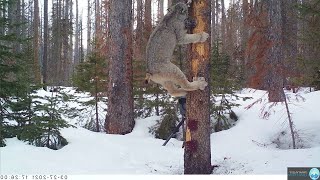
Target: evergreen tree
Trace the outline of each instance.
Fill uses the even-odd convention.
[[[297,6],[300,13],[300,17],[304,24],[303,31],[300,36],[304,45],[301,49],[302,49],[302,55],[299,59],[299,66],[303,75],[294,79],[294,82],[299,85],[315,87],[316,90],[320,90],[320,63],[319,59],[320,55],[320,25],[319,27],[320,19],[320,0],[310,0],[303,3]]]
[[[230,58],[229,56],[218,51],[218,46],[215,46],[212,51],[211,62],[212,67],[211,70],[211,91],[213,103],[211,107],[211,114],[214,120],[213,125],[215,133],[222,130],[229,129],[233,125],[234,121],[238,120],[237,116],[232,110],[233,107],[239,106],[239,104],[233,103],[232,100],[234,98],[240,98],[235,93],[235,91],[239,90],[241,87],[239,79],[234,75],[234,69],[230,63]],[[243,98],[244,100],[247,98]]]
[[[81,103],[84,105],[91,108],[81,109],[77,110],[82,112],[82,114],[86,114],[86,122],[83,126],[88,129],[99,133],[102,129],[104,122],[100,116],[100,111],[101,107],[98,106],[99,102],[104,101],[100,94],[106,91],[105,87],[107,86],[107,81],[108,77],[106,72],[107,66],[107,61],[97,53],[93,52],[88,56],[88,61],[83,62],[79,64],[76,68],[76,72],[73,76],[73,81],[74,85],[78,87],[79,90],[84,91],[90,92],[91,96],[94,96],[94,99]],[[94,117],[91,117],[92,110],[94,110]],[[88,114],[90,116],[88,119]],[[81,117],[82,119],[85,117]]]
[[[18,30],[23,24],[15,22],[14,17],[8,13],[9,6],[14,8],[14,4],[18,2],[12,1],[0,0],[0,8],[2,13],[0,15],[0,146],[5,146],[4,138],[8,137],[12,137],[14,134],[12,126],[13,123],[8,121],[7,119],[10,115],[10,108],[9,103],[14,101],[11,97],[18,96],[24,93],[28,85],[26,79],[27,78],[26,74],[28,66],[27,61],[29,57],[28,52],[19,50],[19,46],[26,41],[18,36]]]
[[[32,93],[29,93],[26,98],[25,97],[21,103],[23,105],[20,107],[27,107],[24,109],[12,109],[18,116],[22,120],[23,124],[21,124],[18,133],[18,139],[29,142],[31,144],[40,147],[47,147],[55,150],[59,149],[67,144],[67,140],[62,136],[59,130],[62,128],[66,128],[71,126],[61,117],[68,109],[64,106],[58,106],[58,102],[63,102],[66,95],[63,93],[55,94],[52,92],[51,96],[40,97],[33,94],[31,94],[36,92],[32,90]],[[26,114],[24,115],[20,113]]]

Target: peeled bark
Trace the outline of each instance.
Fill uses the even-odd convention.
[[[210,104],[210,91],[208,86],[203,91],[199,90],[190,92],[187,95],[187,125],[184,158],[184,174],[211,174],[212,170],[211,164],[210,135],[210,112],[209,108]],[[192,44],[191,59],[191,73],[189,76],[189,81],[194,77],[205,77],[206,81],[210,83],[210,41],[209,39],[205,42]],[[211,5],[210,1],[202,0],[192,1],[191,7],[191,11],[190,13],[193,19],[195,19],[197,23],[196,27],[192,31],[192,33],[198,33],[204,31],[210,34],[210,23],[211,19],[210,15]]]

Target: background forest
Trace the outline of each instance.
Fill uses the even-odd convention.
[[[5,138],[16,137],[37,146],[59,149],[69,143],[60,133],[60,129],[72,126],[65,118],[79,118],[78,124],[92,131],[114,134],[128,134],[135,125],[135,119],[161,115],[160,121],[149,130],[158,138],[166,139],[179,120],[177,98],[170,97],[163,88],[155,84],[145,84],[145,75],[146,71],[145,52],[147,41],[152,31],[166,13],[167,9],[180,0],[131,0],[125,1],[99,0],[86,0],[86,9],[80,8],[78,0],[0,0],[0,147],[6,146]],[[302,87],[307,87],[312,91],[320,90],[320,0],[210,0],[211,12],[207,14],[211,21],[210,44],[210,101],[214,105],[210,106],[211,125],[212,133],[230,128],[238,118],[232,108],[240,105],[230,100],[234,98],[246,99],[249,97],[238,97],[234,92],[246,88],[250,88],[268,91],[268,102],[286,102],[284,89],[296,92]],[[188,45],[178,45],[174,52],[173,62],[181,68],[186,74],[190,73],[190,54]],[[67,93],[63,87],[75,87],[75,92],[86,92],[88,96],[85,100]],[[44,89],[46,96],[39,96],[38,89]],[[126,30],[117,29],[120,23]],[[270,113],[264,113],[266,118]],[[77,106],[70,105],[70,101]]]

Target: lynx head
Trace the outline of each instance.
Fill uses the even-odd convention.
[[[188,6],[184,3],[182,3],[180,2],[168,9],[169,13],[171,13],[175,15],[178,19],[183,21],[188,18]]]

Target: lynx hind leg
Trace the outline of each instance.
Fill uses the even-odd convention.
[[[184,74],[178,67],[173,64],[169,65],[171,66],[170,69],[173,70],[172,77],[171,75],[170,80],[174,83],[178,85],[183,89],[186,91],[194,91],[199,89],[203,91],[208,84],[204,79],[205,78],[201,78],[195,81],[191,82],[189,82]]]
[[[178,97],[186,96],[187,93],[188,92],[182,89],[177,87],[174,83],[170,81],[167,81],[162,84],[162,85],[168,92],[171,96]]]

